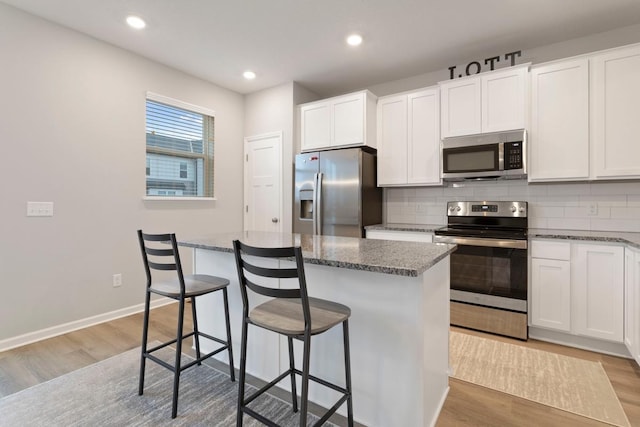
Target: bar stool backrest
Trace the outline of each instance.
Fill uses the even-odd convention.
[[[168,234],[151,234],[143,233],[141,229],[137,231],[147,279],[147,288],[151,287],[152,283],[152,274],[151,270],[168,271],[176,271],[180,285],[182,296],[185,292],[185,283],[176,238],[174,233]],[[168,248],[166,243],[171,243]]]
[[[302,251],[300,247],[288,247],[272,248],[254,247],[234,239],[233,244],[243,305],[244,318],[248,317],[249,307],[249,300],[247,288],[256,293],[265,296],[275,298],[297,298],[301,301],[305,323],[305,332],[311,329],[311,317],[304,270]],[[261,267],[247,260],[246,256],[256,257],[256,262],[259,258],[274,259],[295,260],[296,268],[273,268]],[[298,287],[287,289],[275,288],[266,284],[268,279],[297,279]],[[248,279],[246,273],[250,273],[252,277]]]

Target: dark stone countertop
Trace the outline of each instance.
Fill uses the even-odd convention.
[[[413,224],[391,223],[386,223],[382,224],[377,224],[364,227],[367,230],[374,230],[397,231],[422,232],[431,233],[435,230],[444,227],[444,225],[426,224]]]
[[[640,249],[640,233],[630,232],[608,231],[575,230],[555,229],[542,229],[528,228],[528,234],[529,238],[542,238],[547,239],[572,240],[617,243],[624,244],[633,248]],[[443,227],[443,225],[424,224],[406,224],[386,223],[384,224],[378,224],[365,227],[368,230],[382,230],[397,231],[420,232],[432,232],[437,229]]]
[[[640,233],[609,231],[572,230],[548,229],[530,229],[528,231],[529,238],[559,239],[604,242],[624,244],[640,250]]]
[[[179,239],[180,246],[224,252],[232,252],[232,241],[236,239],[253,246],[270,247],[301,246],[304,259],[307,263],[403,276],[417,277],[451,253],[456,249],[456,245],[393,241],[329,236],[317,236],[286,233],[247,231],[214,234],[196,238]]]

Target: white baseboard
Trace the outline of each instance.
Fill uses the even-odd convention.
[[[542,328],[529,326],[529,338],[577,348],[600,353],[631,359],[631,355],[623,343],[610,342],[598,339],[573,335],[556,331],[549,330]]]
[[[0,341],[0,352],[4,351],[53,337],[98,324],[141,312],[144,310],[144,303],[113,311],[63,324],[13,337]],[[154,308],[169,304],[176,301],[165,297],[152,300],[150,306]]]
[[[447,386],[445,391],[441,397],[440,401],[439,401],[436,413],[433,418],[430,422],[429,426],[433,427],[436,425],[437,421],[442,410],[451,387]]]

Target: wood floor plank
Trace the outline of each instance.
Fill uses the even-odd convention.
[[[0,398],[139,346],[142,333],[142,314],[136,314],[0,353]],[[438,421],[437,427],[557,426],[565,427],[602,426],[606,424],[520,398],[451,378],[450,391]],[[599,361],[603,366],[632,426],[640,426],[640,367],[632,360],[611,356],[534,340],[525,342],[452,327],[455,331],[469,333],[487,338],[592,361]],[[153,309],[151,314],[149,340],[167,341],[175,337],[177,322],[177,303]],[[184,319],[186,331],[193,327],[189,307]],[[184,347],[187,352],[192,353],[189,338]]]

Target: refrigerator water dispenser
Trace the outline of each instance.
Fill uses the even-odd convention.
[[[313,190],[300,190],[299,194],[300,200],[300,207],[299,218],[302,219],[309,219],[309,220],[313,219]]]

